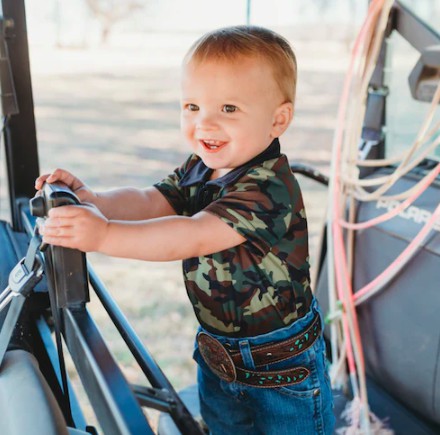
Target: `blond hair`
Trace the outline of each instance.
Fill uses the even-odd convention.
[[[242,57],[252,58],[257,57],[267,61],[272,70],[273,74],[285,101],[294,104],[295,98],[297,75],[296,57],[288,41],[283,37],[271,30],[261,27],[244,25],[223,28],[207,33],[195,42],[184,57],[184,64],[192,61],[201,62],[208,60],[218,60],[235,61]]]

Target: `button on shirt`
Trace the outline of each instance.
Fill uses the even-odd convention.
[[[267,149],[247,163],[214,180],[209,180],[213,170],[208,168],[197,155],[193,155],[170,175],[154,186],[165,196],[178,215],[191,216],[202,210],[216,215],[244,237],[246,241],[235,247],[209,255],[185,259],[183,265],[185,285],[196,315],[201,325],[210,332],[221,335],[239,337],[260,335],[287,326],[307,313],[312,299],[309,270],[307,223],[300,188],[291,170],[286,156],[280,153],[280,142],[276,138]]]

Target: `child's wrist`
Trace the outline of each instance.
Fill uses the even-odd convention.
[[[97,248],[97,251],[106,254],[112,255],[112,251],[111,246],[112,246],[111,239],[112,230],[114,226],[111,221],[105,218],[104,217],[103,227],[102,231],[101,238],[99,245]]]

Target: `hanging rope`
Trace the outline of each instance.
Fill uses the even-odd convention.
[[[440,84],[424,121],[413,143],[403,155],[387,159],[359,161],[357,144],[360,136],[366,108],[366,98],[368,85],[376,63],[393,0],[372,0],[366,19],[355,42],[342,93],[334,139],[329,193],[330,197],[328,214],[327,237],[329,249],[328,254],[329,297],[331,344],[333,360],[331,371],[333,386],[340,387],[346,384],[345,361],[348,366],[348,374],[354,398],[344,414],[350,425],[338,431],[349,434],[390,433],[369,410],[366,386],[364,359],[355,307],[383,288],[410,260],[423,244],[440,218],[440,205],[406,249],[376,278],[354,294],[351,286],[354,257],[353,243],[355,230],[369,228],[394,217],[411,205],[432,183],[440,173],[440,163],[413,187],[396,195],[383,195],[403,176],[416,166],[440,144],[440,136],[435,137],[440,127],[440,123],[430,127],[440,100]],[[355,223],[356,201],[386,201],[405,199],[392,210],[366,222]],[[398,163],[396,170],[388,176],[359,181],[359,170],[357,166],[377,167]],[[363,188],[379,186],[372,192]]]
[[[374,280],[353,294],[352,283],[352,270],[354,262],[354,230],[369,228],[396,216],[411,205],[433,182],[440,173],[440,163],[435,167],[418,183],[406,191],[391,195],[385,195],[399,179],[418,165],[440,144],[438,133],[440,122],[431,127],[440,99],[440,84],[437,90],[424,121],[413,143],[403,155],[386,159],[360,161],[358,155],[358,143],[366,110],[366,99],[369,83],[377,61],[384,36],[393,0],[372,0],[366,18],[354,43],[349,66],[344,82],[338,114],[333,145],[329,195],[328,223],[327,228],[329,295],[329,311],[332,358],[331,375],[333,385],[337,388],[347,384],[346,364],[348,368],[348,376],[354,398],[345,413],[349,426],[339,431],[349,434],[391,433],[369,410],[366,384],[364,358],[356,311],[356,307],[384,287],[410,260],[423,244],[440,218],[440,205],[406,249]],[[355,223],[357,201],[379,201],[404,200],[391,210],[366,222]],[[396,169],[389,175],[359,181],[359,166],[378,167],[397,163]],[[371,191],[364,188],[374,186],[375,190]]]

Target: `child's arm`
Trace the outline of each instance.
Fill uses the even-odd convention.
[[[211,254],[241,244],[245,239],[215,215],[203,211],[191,217],[177,216],[160,217],[144,221],[108,221],[97,209],[86,206],[65,206],[51,209],[49,216],[41,230],[44,242],[50,244],[79,249],[85,252],[94,251],[114,256],[152,261],[169,261]]]
[[[96,193],[96,199],[94,204],[108,219],[115,220],[137,221],[166,216],[175,215],[176,212],[162,194],[154,187],[149,187],[145,189],[139,189],[130,187],[126,187]]]
[[[40,190],[45,182],[51,183],[56,182],[61,182],[67,185],[79,198],[81,202],[93,204],[109,219],[128,220],[143,220],[158,217],[177,214],[165,198],[156,188],[152,187],[146,189],[126,188],[121,188],[103,192],[95,192],[92,190],[79,179],[69,172],[62,169],[57,169],[50,174],[43,175],[37,178],[35,185],[36,189]]]

